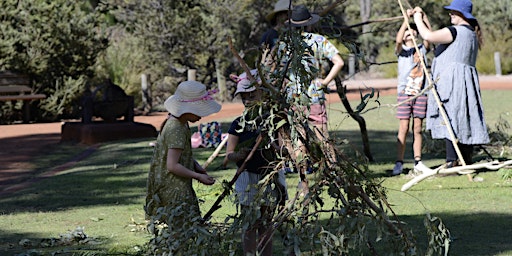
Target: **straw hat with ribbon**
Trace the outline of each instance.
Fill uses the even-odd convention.
[[[170,96],[165,102],[164,105],[168,112],[172,114],[173,116],[178,117],[186,113],[191,113],[201,117],[207,116],[220,111],[221,105],[214,100],[212,96],[216,92],[215,90],[207,91],[205,85],[196,81],[186,81],[181,83],[180,83],[174,95]]]
[[[230,75],[230,77],[233,81],[237,82],[237,88],[235,94],[234,93],[235,96],[240,93],[247,92],[251,92],[256,90],[256,86],[251,82],[247,76],[246,72],[244,72],[238,76],[234,75],[235,74]],[[259,78],[257,73],[257,69],[253,69],[251,70],[250,71],[252,76],[256,79],[257,79],[258,84],[262,80]]]

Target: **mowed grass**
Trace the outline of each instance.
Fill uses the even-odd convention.
[[[146,179],[153,148],[148,145],[154,139],[128,140],[104,143],[89,156],[57,175],[40,180],[29,187],[8,197],[0,198],[0,255],[13,255],[34,250],[40,253],[85,254],[137,254],[150,237],[145,230],[144,205]],[[394,109],[389,105],[395,103],[395,96],[379,97],[380,107],[364,114],[370,138],[372,154],[376,161],[368,165],[374,177],[381,180],[388,191],[388,199],[399,218],[414,231],[419,247],[424,251],[427,241],[423,220],[426,212],[441,218],[451,233],[453,240],[450,249],[450,255],[512,255],[512,182],[505,180],[495,171],[479,172],[476,177],[483,178],[483,182],[469,182],[465,175],[431,178],[423,181],[405,192],[400,191],[401,186],[409,180],[408,176],[389,177],[388,172],[392,169],[395,159],[395,145],[398,122],[394,117]],[[347,116],[340,103],[330,105],[329,110],[331,137],[349,142],[339,146],[345,152],[352,148],[361,150],[361,138],[357,123]],[[506,91],[483,91],[486,122],[492,130],[500,117],[512,123],[512,90]],[[221,156],[209,166],[210,173],[219,181],[214,186],[194,185],[198,195],[203,202],[201,206],[204,215],[222,191],[221,181],[231,179],[235,171],[234,164],[225,170],[220,170]],[[48,171],[76,156],[80,151],[87,150],[83,145],[62,144],[55,148],[50,149],[38,158],[35,164],[40,172]],[[69,246],[56,243],[77,230],[80,226],[89,238],[84,244]],[[212,220],[222,222],[226,215],[234,213],[236,209],[231,198],[227,197],[222,204],[222,208],[215,212]],[[424,162],[431,167],[443,163],[443,155],[435,152],[424,153]],[[214,149],[198,149],[194,153],[199,162],[205,162]],[[287,175],[289,193],[294,194],[298,179],[297,174]],[[407,170],[412,168],[411,137],[409,135],[405,166]],[[276,241],[275,255],[280,255],[281,246]],[[230,122],[223,122],[223,131],[227,131]],[[43,247],[53,240],[55,246]],[[368,107],[377,107],[376,102],[371,102]],[[354,106],[360,102],[352,101]]]

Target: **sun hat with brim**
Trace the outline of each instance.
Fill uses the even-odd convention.
[[[291,17],[285,24],[289,24],[293,27],[303,27],[315,24],[317,22],[320,20],[320,16],[316,14],[311,14],[305,5],[298,5],[293,8],[292,12]]]
[[[274,6],[274,10],[265,17],[268,22],[272,21],[277,14],[281,12],[288,11],[288,9],[290,6],[290,0],[279,0]]]
[[[256,91],[256,87],[250,80],[247,76],[246,72],[244,72],[237,77],[237,87],[236,91],[234,95],[238,95],[240,93]],[[250,71],[252,76],[259,82],[261,81],[257,75],[257,71],[258,70],[254,69]]]
[[[449,6],[445,6],[444,8],[448,10],[451,10],[459,12],[467,19],[476,19],[472,14],[472,8],[473,6],[471,1],[469,0],[453,0]]]
[[[174,116],[179,117],[187,112],[202,117],[207,116],[220,111],[221,105],[214,100],[212,96],[216,91],[207,91],[205,85],[196,81],[186,81],[179,84],[174,95],[170,96],[164,103],[166,110]]]

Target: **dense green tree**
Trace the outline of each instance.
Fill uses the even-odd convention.
[[[246,51],[257,46],[257,42],[266,25],[263,18],[271,5],[269,1],[234,1],[230,0],[208,1],[187,0],[183,1],[162,1],[158,0],[140,1],[132,0],[116,6],[116,18],[128,32],[142,42],[141,50],[145,52],[145,60],[146,66],[141,66],[141,72],[149,73],[156,85],[155,91],[156,95],[169,95],[177,84],[186,78],[188,69],[197,69],[197,80],[209,84],[216,84],[218,79],[217,70],[224,76],[240,68],[234,65],[228,44],[228,38],[231,38],[235,48]],[[169,77],[170,91],[168,84],[164,88],[158,86],[165,76]]]
[[[155,0],[140,1],[96,0],[77,2],[66,0],[46,1],[42,0],[30,1],[7,0],[0,3],[4,13],[0,16],[0,25],[2,32],[0,43],[0,68],[30,74],[35,92],[45,93],[51,97],[40,102],[39,118],[53,119],[77,113],[77,101],[86,84],[94,76],[109,76],[133,95],[139,91],[140,73],[148,73],[156,86],[156,98],[165,99],[176,84],[185,79],[187,69],[197,69],[198,80],[216,87],[218,81],[229,74],[242,71],[229,51],[228,38],[232,39],[234,47],[250,65],[254,65],[258,54],[255,50],[261,35],[269,25],[263,17],[272,10],[275,1],[233,0],[202,1],[196,0],[171,1]],[[387,55],[401,20],[378,22],[371,21],[402,15],[397,1],[374,0],[370,1],[345,0],[330,11],[328,17],[339,30],[322,28],[324,33],[336,37],[342,34],[344,40],[352,40],[349,52],[357,53],[363,64],[376,62],[377,56]],[[478,60],[478,69],[484,73],[494,73],[493,56],[494,50],[502,53],[503,73],[508,74],[512,68],[510,40],[512,36],[512,15],[505,0],[488,2],[474,1],[474,12],[483,28],[486,43]],[[450,1],[435,0],[427,1],[411,1],[402,1],[405,8],[419,4],[428,14],[434,29],[449,25],[449,19],[442,7]],[[292,0],[293,4],[305,4],[317,12],[321,12],[335,0],[310,0],[298,1]],[[115,42],[107,53],[102,54],[107,44],[102,32],[108,33]],[[2,102],[3,118],[11,110]],[[98,55],[102,56],[102,61],[92,69]],[[165,75],[171,78],[168,83],[163,83]],[[380,61],[394,61],[392,56]],[[348,52],[343,52],[346,61]],[[369,22],[364,25],[352,25]]]
[[[3,10],[0,16],[0,28],[2,32],[0,40],[0,68],[29,75],[32,81],[33,90],[40,93],[44,93],[49,97],[40,102],[40,111],[38,117],[52,120],[57,117],[67,115],[77,111],[76,104],[88,80],[93,74],[91,69],[96,61],[97,54],[106,48],[108,42],[102,37],[98,25],[98,15],[86,4],[70,0],[34,1],[28,1],[7,0],[1,2],[0,6]],[[8,117],[10,109],[4,109],[3,117]]]
[[[482,28],[484,39],[484,46],[478,57],[477,68],[481,73],[495,73],[494,58],[494,52],[500,52],[501,58],[502,70],[504,74],[512,73],[512,10],[510,7],[510,1],[502,0],[496,1],[473,1],[475,14]]]

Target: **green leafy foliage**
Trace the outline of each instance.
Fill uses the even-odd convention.
[[[0,27],[2,31],[0,43],[0,68],[30,75],[33,90],[38,93],[45,93],[51,97],[40,102],[42,112],[39,117],[45,117],[51,120],[58,116],[68,115],[76,111],[72,106],[77,102],[88,78],[93,74],[91,68],[95,62],[97,54],[106,48],[107,42],[101,35],[98,25],[98,15],[85,4],[67,0],[45,1],[20,1],[11,0],[0,3],[3,13],[0,19]]]
[[[274,227],[274,232],[279,232],[283,238],[285,254],[293,252],[298,255],[304,252],[315,254],[327,252],[337,255],[344,254],[366,254],[370,252],[392,254],[416,255],[418,250],[411,231],[399,225],[400,221],[394,214],[390,216],[387,212],[393,212],[387,200],[386,191],[377,180],[371,178],[367,163],[364,158],[352,159],[334,147],[338,143],[334,139],[320,138],[310,127],[307,120],[310,101],[306,93],[290,98],[286,97],[288,89],[284,77],[293,73],[301,83],[295,84],[299,91],[306,91],[306,87],[321,72],[305,62],[305,55],[311,52],[311,48],[304,42],[304,36],[297,30],[289,30],[282,37],[282,43],[275,55],[262,56],[264,65],[257,65],[262,82],[259,87],[264,93],[264,99],[244,111],[245,118],[241,124],[251,126],[258,124],[267,146],[272,142],[283,142],[287,150],[276,150],[279,159],[273,163],[274,170],[259,182],[259,191],[249,210],[238,212],[232,216],[227,216],[225,222],[217,225],[208,222],[202,226],[193,224],[191,229],[169,230],[164,227],[153,233],[156,237],[151,240],[152,252],[179,252],[178,245],[185,246],[187,253],[218,255],[233,254],[234,242],[233,237],[250,229],[255,220],[262,219],[264,224]],[[264,201],[276,202],[276,199],[265,194],[266,189],[276,186],[275,179],[278,172],[287,164],[302,172],[309,166],[316,170],[316,176],[309,181],[309,191],[303,195],[298,192],[292,195],[283,207],[271,207],[272,211],[263,213],[259,210]],[[436,235],[429,245],[435,252],[447,250],[448,231],[441,225],[430,227],[430,232]],[[183,218],[183,212],[177,208],[165,209],[160,213],[168,219]],[[363,104],[358,107],[358,112],[364,112],[367,101],[373,96],[373,92],[367,95],[361,95]],[[189,246],[186,243],[199,244],[199,241],[208,241],[208,252],[205,248]],[[149,223],[149,230],[154,230],[158,220]],[[154,221],[163,216],[152,216]],[[295,151],[303,149],[300,154],[295,155]],[[217,240],[217,234],[224,239]],[[231,188],[224,187],[229,193]]]
[[[217,80],[216,70],[221,70],[223,75],[232,71],[234,63],[231,58],[228,42],[228,38],[232,39],[234,46],[240,49],[248,49],[255,46],[265,25],[262,19],[264,12],[254,12],[252,8],[259,10],[264,6],[270,6],[270,1],[233,1],[227,0],[210,2],[193,0],[183,1],[152,1],[126,1],[118,5],[113,11],[119,23],[132,36],[137,38],[144,52],[143,63],[137,70],[151,75],[154,86],[152,92],[156,95],[155,104],[162,103],[169,94],[174,92],[168,88],[175,88],[178,83],[186,79],[188,69],[197,69],[197,80],[213,87]],[[161,86],[165,80],[166,86]]]

